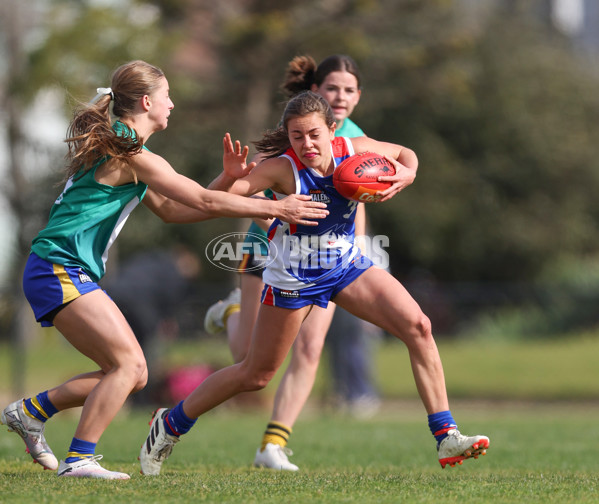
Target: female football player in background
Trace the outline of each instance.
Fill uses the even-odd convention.
[[[152,134],[166,129],[173,104],[170,98],[168,82],[160,69],[142,61],[134,61],[117,68],[112,77],[111,88],[99,88],[95,99],[77,111],[69,127],[67,142],[69,149],[65,188],[53,205],[47,226],[34,238],[23,281],[25,294],[42,326],[55,326],[71,345],[98,365],[98,371],[77,375],[61,385],[28,398],[15,401],[1,412],[0,421],[22,437],[31,456],[46,469],[58,470],[58,475],[110,479],[130,479],[128,474],[108,470],[99,465],[100,455],[95,455],[96,444],[129,395],[145,386],[147,379],[147,367],[142,350],[121,311],[97,283],[104,274],[108,250],[133,209],[141,201],[165,222],[196,222],[218,216],[271,218],[275,216],[300,223],[327,215],[323,205],[300,199],[290,199],[289,203],[247,198],[207,189],[178,173],[161,157],[150,152],[144,144]],[[57,412],[83,405],[79,423],[65,460],[58,463],[44,436],[45,422]],[[111,122],[110,104],[118,121]],[[240,154],[247,157],[247,146]]]
[[[430,322],[404,287],[388,272],[374,266],[353,243],[356,202],[342,198],[333,186],[332,176],[339,163],[356,152],[370,151],[383,155],[395,166],[396,174],[378,179],[393,182],[388,189],[379,193],[380,201],[387,201],[413,182],[418,163],[415,153],[405,147],[364,137],[352,138],[336,137],[334,116],[327,100],[308,90],[289,100],[279,127],[266,133],[255,146],[268,157],[250,172],[239,160],[241,148],[237,141],[235,147],[228,136],[224,140],[226,155],[224,171],[210,186],[248,196],[271,187],[277,197],[295,194],[318,194],[328,201],[329,215],[314,228],[289,225],[275,220],[269,231],[270,243],[280,251],[267,265],[263,278],[265,286],[257,319],[247,355],[243,361],[217,371],[200,384],[187,398],[171,409],[161,408],[155,412],[149,433],[139,455],[143,474],[157,475],[181,435],[189,431],[199,416],[237,394],[264,388],[284,361],[304,320],[315,306],[325,307],[332,301],[357,316],[377,325],[404,342],[407,348],[417,389],[428,416],[429,427],[436,440],[440,465],[452,465],[486,452],[490,442],[486,436],[464,436],[458,430],[449,408],[442,363],[431,330]],[[307,258],[300,243],[310,243]]]

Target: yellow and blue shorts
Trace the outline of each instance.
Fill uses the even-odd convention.
[[[23,288],[25,295],[33,310],[36,320],[44,327],[52,327],[54,317],[62,308],[75,299],[82,295],[102,288],[80,267],[73,267],[54,264],[39,257],[35,253],[31,253],[25,267],[23,278]]]

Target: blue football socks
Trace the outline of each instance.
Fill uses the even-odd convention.
[[[194,425],[197,419],[191,419],[183,412],[183,400],[178,405],[171,409],[165,418],[165,429],[168,434],[176,436],[179,436],[188,432]]]
[[[85,441],[77,438],[73,438],[68,452],[65,461],[66,463],[70,463],[86,458],[93,457],[95,453],[96,443]]]
[[[431,432],[437,440],[437,446],[444,439],[447,437],[447,432],[458,427],[449,410],[428,415],[428,421]]]
[[[54,415],[58,411],[48,398],[48,391],[45,391],[34,397],[24,400],[24,409],[26,414],[43,422],[45,422]]]

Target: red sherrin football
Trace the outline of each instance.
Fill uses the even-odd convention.
[[[395,174],[395,168],[386,158],[378,154],[370,152],[362,152],[346,158],[341,164],[336,167],[333,176],[333,182],[336,189],[340,194],[346,198],[362,202],[372,202],[376,200],[375,196],[377,192],[387,189],[392,184],[389,182],[378,182],[378,176],[390,176]]]

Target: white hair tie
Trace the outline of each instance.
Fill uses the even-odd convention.
[[[90,104],[94,104],[102,98],[103,96],[110,95],[112,101],[114,98],[114,94],[111,88],[110,87],[104,88],[105,87],[100,87],[98,88],[97,89],[97,95],[91,100]]]

